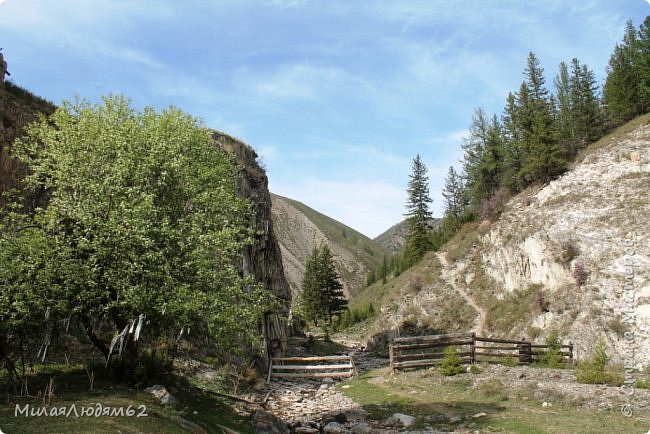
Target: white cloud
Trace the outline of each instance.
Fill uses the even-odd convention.
[[[270,99],[303,99],[312,100],[321,96],[322,94],[338,87],[347,79],[342,71],[332,67],[320,67],[304,63],[296,63],[279,66],[273,73],[262,75],[248,71],[242,71],[239,80],[240,87],[245,90],[251,89],[260,97]]]

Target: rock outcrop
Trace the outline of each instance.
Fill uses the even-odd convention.
[[[604,338],[612,350],[613,359],[622,363],[629,343],[635,348],[633,360],[637,367],[650,365],[650,235],[648,228],[650,217],[650,116],[644,116],[621,128],[592,146],[564,175],[544,186],[524,192],[509,202],[501,216],[479,240],[479,245],[461,261],[466,265],[458,267],[457,278],[462,279],[470,272],[481,269],[492,279],[496,298],[505,299],[509,294],[524,291],[534,285],[543,293],[549,305],[543,311],[534,313],[532,306],[529,321],[514,327],[520,334],[528,327],[536,328],[541,338],[552,329],[558,330],[565,339],[576,343],[578,359],[590,353],[599,336]]]
[[[213,137],[218,145],[228,152],[233,153],[241,167],[241,175],[238,181],[238,191],[241,196],[253,202],[255,210],[250,226],[256,230],[256,236],[252,245],[246,247],[243,253],[242,268],[244,275],[254,275],[256,280],[272,293],[278,302],[279,309],[275,312],[266,314],[262,329],[270,356],[283,354],[286,349],[287,337],[287,321],[291,300],[291,293],[285,276],[280,248],[275,235],[271,213],[271,197],[268,187],[268,179],[264,171],[257,162],[257,154],[250,146],[222,132],[214,132]]]

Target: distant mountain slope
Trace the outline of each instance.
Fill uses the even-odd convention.
[[[406,220],[397,223],[381,234],[374,238],[375,242],[387,249],[393,253],[399,252],[405,244],[408,230]],[[441,220],[435,218],[431,220],[431,227],[436,228]]]
[[[272,215],[274,228],[281,248],[285,273],[293,294],[299,291],[306,260],[312,249],[323,243],[328,243],[335,257],[335,263],[343,284],[347,296],[353,295],[364,283],[365,277],[368,271],[376,269],[382,261],[384,255],[390,255],[389,251],[364,235],[345,225],[308,207],[300,202],[280,196],[272,194]]]

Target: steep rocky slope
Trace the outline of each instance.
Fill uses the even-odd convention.
[[[633,363],[638,367],[650,365],[650,250],[648,224],[650,220],[650,115],[635,120],[590,146],[564,175],[544,186],[531,187],[508,202],[498,221],[467,224],[438,256],[429,255],[420,263],[386,285],[368,288],[372,294],[358,298],[382,300],[382,314],[368,332],[376,336],[378,328],[397,330],[400,323],[439,324],[446,331],[453,331],[448,322],[437,321],[440,315],[451,316],[466,330],[476,330],[486,335],[531,339],[541,343],[552,330],[558,331],[563,341],[573,341],[579,360],[591,353],[599,337],[605,340],[615,361],[624,362],[626,349],[633,348]],[[455,304],[439,311],[423,309],[423,300],[438,297],[440,303],[455,292],[459,298]],[[473,321],[467,322],[468,313]]]
[[[620,361],[627,346],[624,332],[633,332],[634,358],[637,365],[650,366],[650,249],[648,225],[650,221],[650,117],[644,115],[591,146],[569,172],[542,188],[527,191],[512,200],[499,220],[478,239],[474,265],[470,260],[472,253],[461,260],[467,265],[458,267],[457,277],[467,276],[471,266],[475,271],[479,266],[494,283],[495,298],[507,299],[535,285],[545,298],[544,312],[532,312],[511,325],[520,333],[523,327],[528,327],[528,334],[545,334],[552,329],[557,329],[568,339],[577,343],[578,355],[590,352],[598,336],[605,338]],[[475,291],[478,285],[467,285]]]
[[[335,220],[320,213],[295,200],[272,194],[273,214],[273,222],[280,245],[286,276],[293,294],[296,294],[299,290],[307,258],[313,248],[318,246],[322,243],[328,244],[334,256],[336,268],[340,275],[347,296],[353,295],[363,284],[368,271],[376,269],[383,260],[384,255],[389,255],[389,251],[380,246],[367,237]]]

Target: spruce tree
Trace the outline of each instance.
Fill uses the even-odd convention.
[[[445,204],[445,217],[455,221],[459,221],[465,209],[466,204],[465,195],[465,188],[462,178],[455,170],[453,166],[450,166],[447,176],[445,179],[445,186],[442,192]]]
[[[511,92],[507,96],[506,105],[502,118],[502,122],[504,135],[503,139],[504,161],[504,170],[502,176],[502,184],[512,192],[518,192],[523,188],[519,176],[522,164],[522,158],[521,138],[523,134],[520,118],[520,109],[517,95]]]
[[[622,43],[616,45],[614,51],[609,60],[608,73],[603,90],[603,96],[611,121],[616,125],[626,122],[643,112],[641,104],[639,66],[644,61],[639,61],[639,42],[632,21],[627,21],[625,35]]]
[[[418,153],[412,164],[412,173],[408,185],[407,191],[408,195],[407,206],[407,225],[408,229],[404,253],[404,257],[407,267],[412,265],[418,261],[431,247],[429,220],[433,217],[428,207],[432,200],[429,195],[429,182],[427,174],[427,170]]]
[[[332,317],[344,311],[347,305],[339,275],[335,267],[331,251],[327,245],[322,245],[318,248],[314,248],[307,260],[302,282],[302,290],[298,299],[298,313],[307,321],[312,321],[317,327],[320,320],[324,320],[331,325]]]
[[[321,288],[321,267],[319,261],[319,257],[320,249],[314,248],[307,259],[305,266],[305,270],[302,281],[302,290],[299,296],[297,306],[299,315],[306,321],[311,321],[317,326],[320,319],[324,319],[324,306],[326,306],[326,301],[325,296]]]
[[[474,208],[484,199],[489,199],[502,185],[505,167],[505,135],[502,127],[495,115],[489,122],[482,109],[478,108],[475,112],[470,129],[470,137],[463,145],[464,152],[463,167],[465,174],[467,193]]]
[[[553,123],[553,104],[545,85],[544,72],[537,57],[531,51],[528,58],[525,72],[526,80],[522,85],[519,96],[520,126],[522,130],[522,166],[520,172],[520,177],[526,185],[536,181],[546,182],[564,171],[567,163],[564,154],[557,141]]]
[[[322,297],[325,303],[325,314],[328,324],[331,324],[333,316],[341,313],[347,309],[347,301],[343,292],[343,287],[340,281],[340,276],[336,270],[331,251],[327,245],[322,245],[318,254],[318,259],[320,288],[323,295]]]

